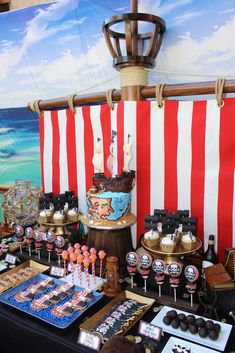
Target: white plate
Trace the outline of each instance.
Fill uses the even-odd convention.
[[[166,315],[167,311],[174,309],[178,313],[183,313],[187,315],[191,313],[180,310],[178,310],[174,308],[166,306],[164,306],[160,312],[154,318],[151,323],[162,328],[163,330],[164,331],[172,334],[176,336],[179,336],[185,338],[189,340],[195,341],[200,344],[223,351],[225,347],[230,334],[231,328],[232,330],[232,325],[227,324],[219,322],[215,320],[212,321],[215,323],[219,323],[221,327],[221,330],[218,339],[214,341],[207,337],[208,338],[201,338],[198,333],[196,334],[192,334],[188,331],[184,332],[179,328],[175,329],[170,326],[172,325],[165,325],[163,321],[163,317]],[[196,318],[200,318],[202,316],[194,315]]]
[[[88,283],[87,283],[85,274],[82,270],[82,282],[80,282],[78,275],[77,268],[74,272],[74,284],[77,285],[86,289],[89,289],[93,291],[100,289],[104,283],[104,279],[101,278],[96,276],[94,280],[94,278],[90,273],[89,275],[90,287],[88,288]],[[70,272],[70,274],[65,277],[66,278],[59,278],[62,280],[72,283],[73,281],[72,275]]]
[[[195,344],[175,337],[170,337],[170,338],[162,351],[162,353],[170,353],[174,347],[176,345],[180,345],[191,349],[191,353],[214,353],[215,351]]]

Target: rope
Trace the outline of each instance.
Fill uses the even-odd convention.
[[[215,94],[217,102],[218,107],[222,108],[224,106],[224,102],[222,98],[225,81],[225,78],[219,78],[221,79],[217,79],[215,86]]]
[[[41,116],[42,118],[43,113],[43,112],[44,111],[40,110],[39,106],[39,102],[42,100],[36,100],[38,101],[34,101],[30,103],[30,109],[33,111],[37,112],[40,118]]]
[[[148,73],[146,70],[146,68],[138,66],[132,66],[130,67],[125,67],[121,69],[120,70],[120,85],[121,87],[132,86],[146,86],[148,83]]]
[[[113,93],[115,89],[110,89],[106,91],[106,97],[107,103],[112,111],[113,109],[114,111],[114,105],[112,101],[113,99],[112,100],[113,96]]]
[[[74,98],[76,95],[77,94],[73,94],[69,96],[68,99],[68,105],[71,110],[73,113],[74,114],[76,113],[76,109],[74,105]]]
[[[163,83],[159,83],[161,84],[157,84],[156,87],[156,98],[158,105],[159,108],[162,108],[164,103],[163,96],[163,92],[164,86],[167,84]]]

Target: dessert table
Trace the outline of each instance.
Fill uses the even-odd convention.
[[[1,329],[0,352],[3,353],[11,353],[17,349],[19,351],[24,351],[24,353],[40,353],[44,351],[49,353],[52,352],[63,353],[66,351],[73,353],[78,352],[84,353],[82,352],[92,353],[94,351],[77,344],[77,340],[79,332],[79,325],[93,315],[107,304],[111,299],[104,296],[97,304],[96,306],[87,311],[69,327],[65,329],[59,329],[17,310],[0,303],[0,315]],[[224,352],[229,353],[235,350],[235,331],[233,328],[226,346]],[[158,345],[156,352],[161,352],[170,337],[166,332]],[[149,310],[141,319],[150,323],[156,314],[153,310]],[[139,322],[127,333],[134,335],[138,335],[138,330]],[[144,348],[140,345],[142,353]]]

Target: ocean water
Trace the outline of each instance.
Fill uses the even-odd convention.
[[[33,185],[37,185],[41,186],[40,155],[39,140],[39,127],[37,114],[30,111],[25,108],[11,108],[9,109],[0,109],[0,185],[14,185],[16,179],[30,179]]]
[[[16,179],[31,179],[34,185],[41,185],[40,159],[39,142],[39,127],[37,114],[30,111],[25,108],[13,108],[9,109],[0,109],[0,184],[13,185]]]

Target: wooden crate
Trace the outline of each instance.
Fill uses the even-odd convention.
[[[98,312],[96,314],[80,325],[80,329],[83,329],[87,331],[92,331],[95,326],[99,320],[103,320],[101,319],[108,314],[114,306],[123,300],[128,299],[132,299],[138,301],[139,303],[146,304],[146,305],[141,312],[141,314],[136,317],[136,319],[131,322],[129,326],[123,328],[121,335],[125,334],[130,328],[134,326],[139,319],[148,311],[150,307],[154,304],[155,300],[150,298],[144,297],[142,296],[126,290],[122,292],[104,307]],[[121,333],[116,333],[119,334]]]

